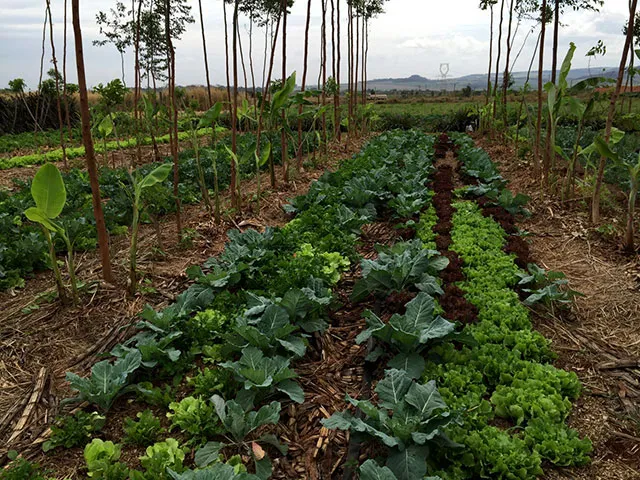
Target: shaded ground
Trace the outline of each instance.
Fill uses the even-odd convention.
[[[520,162],[512,148],[492,144],[486,139],[478,139],[477,143],[488,152],[499,167],[503,176],[511,181],[510,188],[515,192],[522,192],[532,197],[529,207],[533,216],[519,225],[528,232],[532,255],[543,268],[565,272],[572,288],[583,293],[569,318],[550,315],[536,316],[536,328],[553,342],[554,349],[559,355],[558,366],[576,372],[586,389],[576,405],[570,418],[570,425],[593,440],[594,450],[591,464],[583,469],[549,469],[545,479],[600,479],[607,480],[640,479],[640,412],[638,408],[640,396],[640,311],[640,269],[637,255],[624,255],[617,239],[605,238],[590,225],[586,206],[576,202],[565,205],[548,196],[540,197],[530,165]],[[618,224],[614,205],[604,211],[609,217],[603,219],[603,224]],[[634,366],[624,368],[620,365],[627,360],[635,362]]]

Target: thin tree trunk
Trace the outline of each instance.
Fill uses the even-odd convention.
[[[341,91],[341,87],[340,83],[341,79],[341,30],[340,7],[340,0],[336,0],[336,12],[337,34],[336,32],[337,41],[336,52],[337,50],[336,69],[336,92],[334,100],[335,104],[335,112],[336,122],[335,120],[336,135],[339,142],[342,140],[341,129],[341,97],[340,99]]]
[[[165,24],[167,48],[170,59],[169,66],[169,91],[172,114],[172,122],[171,151],[173,159],[173,192],[176,205],[176,223],[178,242],[182,241],[181,203],[179,195],[179,167],[178,144],[178,111],[175,92],[176,84],[175,57],[175,51],[172,44],[170,21],[170,0],[165,0]]]
[[[522,111],[526,102],[526,92],[523,86],[523,92],[522,99],[519,110],[516,123],[516,127],[515,144],[514,149],[517,156],[518,152],[519,133],[520,127],[520,120],[522,117]],[[529,81],[531,72],[536,55],[539,45],[540,39],[540,35],[539,33],[536,43],[532,57],[529,66],[525,83],[526,86]],[[528,132],[528,138],[531,138],[531,132]],[[527,116],[528,119],[528,113]]]
[[[327,0],[322,0],[322,24],[321,28],[322,40],[322,62],[321,67],[322,79],[321,98],[322,106],[324,107],[326,103],[326,92],[327,70],[326,64],[327,62],[327,45],[326,24]],[[327,147],[327,138],[326,117],[326,113],[323,111],[321,120],[322,124],[323,140],[322,150],[326,155]]]
[[[231,107],[231,92],[229,56],[228,31],[226,5],[227,0],[223,0],[223,9],[224,25],[225,47],[225,60],[226,70],[227,92],[227,101]]]
[[[355,53],[354,81],[353,100],[354,126],[354,130],[358,136],[358,130],[357,126],[358,122],[357,108],[358,102],[358,84],[359,60],[359,41],[360,31],[358,17],[358,12],[356,8],[355,22],[356,30],[355,42],[353,46]]]
[[[307,7],[307,11],[305,27],[304,47],[303,68],[301,91],[305,92],[308,69],[308,54],[309,34],[311,11],[311,0],[308,0]],[[298,113],[299,116],[298,121],[298,138],[297,161],[297,170],[301,172],[303,160],[303,154],[302,121],[301,117],[303,110],[303,106],[299,104]]]
[[[73,136],[70,117],[69,102],[67,90],[67,76],[66,72],[67,46],[67,14],[68,10],[67,7],[68,3],[67,0],[64,0],[64,17],[63,46],[63,74],[63,95],[65,107],[65,118],[68,130],[68,135],[69,141],[73,141]]]
[[[60,145],[61,145],[63,164],[66,171],[68,166],[64,136],[64,126],[62,112],[62,108],[60,96],[58,63],[57,62],[53,32],[53,25],[50,4],[50,0],[46,0],[46,5],[49,19],[50,39],[50,43],[52,51],[52,62],[54,66],[55,76],[55,85],[56,93],[55,91],[59,126]]]
[[[282,84],[284,85],[287,79],[287,59],[286,55],[287,41],[286,35],[287,27],[287,0],[282,0],[281,4],[283,20],[282,37]],[[281,158],[282,166],[283,180],[286,184],[289,180],[288,175],[288,162],[287,141],[285,129],[284,129],[286,121],[286,113],[284,108],[281,115],[282,124],[281,135]]]
[[[136,142],[136,156],[138,164],[142,164],[142,151],[141,142],[142,136],[140,131],[141,117],[141,113],[139,108],[139,104],[141,95],[141,86],[140,63],[139,55],[140,49],[140,40],[141,18],[142,0],[139,0],[138,5],[138,9],[135,21],[136,33],[135,45],[134,76],[134,111]],[[168,32],[168,20],[166,20],[167,30]],[[169,6],[167,2],[167,10]],[[131,166],[133,169],[134,165]]]
[[[542,122],[543,74],[544,48],[546,25],[546,20],[547,0],[542,0],[541,15],[541,27],[538,68],[537,91],[537,112],[536,133],[534,149],[534,171],[537,176],[541,174],[540,167],[540,147]]]
[[[202,0],[198,0],[199,12],[200,23],[203,48],[205,70],[207,86],[208,104],[208,109],[213,105],[211,87],[208,60],[205,31],[202,6]]]
[[[237,49],[237,20],[238,16],[239,0],[235,0],[233,16],[232,48],[233,62],[233,100],[231,105],[232,109],[231,121],[232,125],[232,152],[237,155],[237,131],[238,91],[238,72]],[[230,190],[232,207],[238,209],[240,201],[237,196],[238,178],[238,174],[233,157],[231,160],[231,179]]]
[[[102,273],[105,281],[112,283],[113,279],[110,261],[108,235],[103,215],[94,148],[91,132],[91,122],[89,110],[87,87],[85,73],[82,36],[80,22],[79,0],[72,0],[72,18],[75,42],[77,72],[79,91],[83,143],[85,148],[85,155],[92,193],[92,201],[102,265]]]
[[[611,96],[607,119],[605,129],[605,141],[608,142],[610,137],[617,99],[618,99],[623,81],[629,47],[632,42],[636,9],[637,9],[637,0],[631,0],[629,15],[629,20],[627,30],[627,34],[620,63],[615,89]],[[592,199],[592,205],[591,218],[593,223],[596,224],[600,222],[600,199],[606,161],[605,157],[601,157],[598,165],[597,176]]]
[[[263,100],[261,106],[258,122],[257,136],[256,139],[258,152],[259,154],[261,135],[263,125],[264,111],[268,95],[274,63],[278,34],[280,25],[281,13],[280,13],[277,18],[274,37],[273,38],[268,71],[264,89],[263,87]],[[272,188],[276,188],[277,184],[275,173],[275,168],[273,162],[273,157],[272,153],[269,157],[270,180]]]
[[[497,117],[497,98],[498,86],[499,68],[501,56],[501,47],[503,26],[504,12],[504,8],[505,0],[502,0],[501,3],[500,14],[499,27],[498,38],[497,53],[495,75],[494,87],[493,92],[494,97],[493,100],[493,119],[495,120]]]
[[[39,150],[37,131],[40,121],[39,115],[40,111],[40,97],[42,97],[42,91],[41,91],[44,66],[45,49],[46,37],[46,30],[48,18],[48,11],[45,7],[45,15],[42,34],[42,43],[40,64],[40,68],[38,86],[38,94],[36,98],[35,118],[34,127],[34,141],[37,149]]]
[[[549,188],[549,181],[553,167],[553,145],[551,145],[552,139],[551,118],[550,114],[548,115],[543,158],[542,165],[543,163],[543,183]],[[557,76],[558,48],[559,23],[560,5],[560,0],[554,0],[554,25],[553,36],[552,59],[551,82],[555,84]]]
[[[507,125],[507,93],[509,81],[509,64],[511,49],[511,44],[512,22],[513,16],[514,0],[510,0],[509,15],[506,48],[505,69],[503,79],[503,96],[502,100],[503,106],[503,124],[506,129]]]
[[[491,73],[492,65],[493,43],[493,28],[494,20],[493,3],[491,3],[489,7],[490,9],[490,34],[489,57],[489,64],[487,78],[487,88],[485,101],[485,105],[488,105],[491,94]]]
[[[238,23],[237,29],[238,37],[238,47],[240,56],[240,60],[243,73],[244,86],[245,90],[244,93],[246,98],[248,90],[248,78],[246,68],[242,44],[240,27]]]
[[[253,100],[254,114],[257,107],[256,90],[256,84],[254,68],[253,59],[253,23],[252,16],[250,13],[249,32],[249,60],[250,72],[252,84],[252,92]]]

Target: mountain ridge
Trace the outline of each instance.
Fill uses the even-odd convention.
[[[406,90],[433,90],[437,91],[446,90],[460,90],[468,85],[474,90],[485,90],[487,83],[487,73],[483,74],[474,74],[444,79],[433,79],[416,74],[401,78],[380,78],[367,80],[367,89],[381,91]],[[594,67],[590,68],[573,68],[568,75],[568,83],[572,84],[590,77],[596,77],[617,78],[618,67]],[[527,72],[512,72],[515,88],[523,87],[527,78]],[[534,91],[537,86],[537,72],[531,72],[529,79],[529,84]],[[544,70],[543,75],[543,82],[550,81],[551,70]],[[503,74],[499,74],[498,84],[502,83]],[[492,81],[496,77],[492,76]]]

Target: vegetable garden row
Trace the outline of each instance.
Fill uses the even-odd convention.
[[[400,479],[535,479],[545,465],[573,466],[588,463],[591,444],[564,423],[581,388],[575,374],[554,368],[550,342],[532,328],[528,306],[540,303],[568,305],[572,295],[560,277],[530,264],[528,248],[513,220],[522,209],[523,197],[511,195],[488,155],[464,135],[436,137],[410,131],[382,133],[333,173],[326,173],[302,196],[293,199],[287,209],[294,217],[285,227],[231,232],[224,253],[186,271],[194,283],[162,312],[148,306],[141,315],[138,334],[111,350],[112,358],[95,364],[89,377],[66,374],[75,397],[66,402],[86,402],[89,407],[58,419],[44,448],[60,459],[64,448],[83,447],[89,477],[113,480],[319,478]],[[353,395],[347,395],[341,411],[328,411],[322,421],[312,420],[313,439],[326,440],[322,455],[332,457],[332,448],[343,452],[303,473],[293,469],[298,454],[308,459],[309,452],[288,451],[284,433],[295,427],[295,404],[316,406],[316,396],[301,388],[314,380],[313,371],[298,368],[311,359],[327,361],[324,346],[346,328],[358,332],[353,348],[364,374],[350,379]],[[363,258],[364,230],[372,224],[396,227],[391,239],[382,237],[373,258]],[[7,475],[34,466],[19,458],[3,473],[7,479],[25,478]],[[138,460],[123,462],[138,447],[146,448]],[[358,313],[336,321],[336,311]],[[447,152],[452,147],[457,153],[457,162]],[[119,425],[122,412],[132,415]]]
[[[46,269],[50,262],[48,246],[44,235],[38,225],[24,221],[23,212],[34,205],[30,188],[31,182],[18,183],[19,190],[12,194],[0,189],[0,289],[23,286],[25,281],[32,273]],[[180,173],[179,195],[182,203],[189,204],[201,202],[203,189],[213,186],[216,193],[227,188],[230,182],[229,139],[226,135],[209,147],[200,147],[197,153],[192,149],[186,149],[181,153],[179,165]],[[63,177],[67,192],[65,205],[59,222],[77,251],[96,248],[95,222],[91,200],[91,189],[87,172],[81,169],[70,169]],[[107,227],[112,234],[125,233],[132,222],[134,193],[133,188],[134,179],[144,177],[160,164],[152,163],[140,167],[131,173],[125,168],[114,169],[103,166],[100,173],[101,196],[105,199],[104,214]],[[161,183],[145,190],[142,195],[143,221],[155,223],[158,228],[160,216],[175,211],[176,205],[170,178]],[[238,136],[238,150],[244,153],[238,157],[238,170],[241,178],[249,178],[259,170],[266,168],[265,163],[257,164],[253,153],[256,149],[256,135],[249,133]],[[280,158],[280,139],[263,136],[260,141],[263,152],[269,151],[276,161]],[[64,251],[67,247],[57,234],[54,238],[57,251]],[[289,144],[290,155],[295,154],[293,146]],[[313,143],[315,137],[310,137],[309,146]]]

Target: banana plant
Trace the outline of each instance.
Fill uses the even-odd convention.
[[[271,150],[272,146],[270,141],[259,156],[257,149],[254,150],[255,164],[256,168],[257,190],[256,199],[257,197],[257,204],[258,214],[260,211],[261,187],[260,170],[267,162],[271,154]]]
[[[129,290],[130,294],[134,295],[137,289],[137,244],[140,214],[142,203],[141,197],[144,190],[153,186],[166,180],[172,170],[172,163],[166,163],[161,165],[142,178],[138,176],[131,175],[131,179],[133,186],[133,213],[132,228],[129,258],[130,267]]]
[[[236,171],[239,172],[241,164],[249,164],[255,155],[256,149],[255,143],[253,146],[247,148],[244,153],[240,156],[233,152],[231,148],[226,145],[224,146],[231,159],[235,166]],[[242,198],[240,185],[240,181],[238,179],[237,186],[237,194],[240,201]],[[271,149],[270,146],[272,144],[269,144],[269,150]]]
[[[545,83],[544,89],[547,93],[547,104],[549,120],[547,128],[550,130],[548,150],[548,154],[550,157],[550,167],[552,171],[555,166],[555,153],[557,149],[555,140],[556,136],[557,126],[562,114],[562,107],[565,105],[568,91],[568,85],[567,78],[571,68],[572,59],[576,48],[575,44],[571,41],[569,49],[562,63],[557,85],[551,82]]]
[[[198,182],[202,197],[209,215],[212,215],[212,207],[207,186],[205,181],[204,172],[200,159],[200,149],[198,133],[200,122],[196,117],[193,111],[190,111],[189,114],[183,123],[183,129],[185,126],[189,133],[190,140],[194,151],[198,178]]]
[[[640,180],[640,153],[635,159],[632,155],[624,156],[614,150],[611,142],[607,142],[601,137],[596,137],[594,141],[595,148],[601,156],[608,158],[618,165],[626,168],[629,174],[630,186],[630,190],[628,196],[628,202],[626,226],[623,244],[625,249],[630,252],[634,252],[634,217],[635,207]]]
[[[55,233],[62,238],[67,248],[67,259],[73,299],[74,303],[78,303],[78,295],[72,243],[64,227],[55,220],[60,216],[66,202],[66,189],[60,172],[55,165],[49,163],[42,166],[34,176],[31,187],[31,193],[36,206],[28,208],[24,213],[30,221],[40,224],[49,247],[51,263],[55,276],[59,297],[63,303],[67,303],[67,294],[57,262],[55,248],[51,234]]]
[[[103,146],[104,164],[108,166],[108,160],[107,139],[113,132],[114,128],[114,124],[111,117],[109,115],[105,115],[97,126],[97,132],[102,142]]]
[[[221,212],[220,206],[219,187],[217,163],[217,132],[223,128],[218,126],[218,122],[222,109],[223,105],[221,102],[217,102],[203,114],[198,123],[198,129],[211,126],[212,130],[211,147],[211,152],[212,164],[214,175],[214,217],[216,224],[220,223]]]

